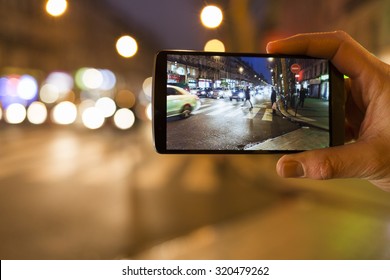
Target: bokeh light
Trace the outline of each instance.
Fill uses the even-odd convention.
[[[51,84],[46,84],[41,87],[39,95],[41,100],[42,101],[48,104],[49,104],[56,102],[59,98],[59,91],[57,87]]]
[[[225,52],[225,47],[222,41],[221,41],[217,39],[212,39],[206,43],[204,47],[204,51],[210,51],[221,52]]]
[[[148,120],[152,120],[152,105],[153,104],[149,103],[146,108],[145,110],[146,116],[148,119]]]
[[[26,111],[25,107],[21,104],[17,103],[12,103],[14,104],[10,104],[6,109],[5,114],[5,121],[11,124],[19,124],[23,122],[25,120],[26,116]]]
[[[78,87],[83,90],[93,90],[110,91],[115,87],[116,83],[116,77],[114,73],[110,70],[106,69],[99,69],[83,67],[77,70],[75,76],[75,82]]]
[[[130,36],[126,35],[119,38],[116,43],[116,48],[118,53],[122,56],[126,58],[127,58],[131,57],[135,55],[138,49],[138,46],[136,40]]]
[[[114,116],[114,123],[117,127],[118,128],[124,130],[128,129],[132,127],[135,121],[135,117],[134,113],[130,110],[125,108],[122,108],[117,111]]]
[[[104,117],[110,117],[114,114],[116,110],[116,106],[115,101],[108,97],[102,97],[96,101],[95,107],[101,112]]]
[[[203,9],[200,16],[201,17],[201,21],[204,26],[208,28],[214,28],[218,27],[221,23],[223,19],[223,14],[220,8],[217,7],[212,5],[210,5],[203,8]]]
[[[103,79],[100,89],[106,91],[110,90],[114,88],[116,84],[116,78],[115,74],[111,71],[107,69],[101,69],[100,72],[102,75]]]
[[[103,77],[102,73],[98,70],[93,68],[89,68],[84,71],[81,78],[82,80],[83,85],[88,89],[97,89],[101,87],[103,83]]]
[[[101,111],[97,108],[93,107],[88,107],[90,108],[85,109],[82,115],[82,121],[85,127],[89,128],[90,129],[97,129],[101,127],[104,124],[105,120],[105,119]]]
[[[29,75],[21,75],[23,76],[15,75],[8,75],[0,78],[0,101],[3,107],[5,108],[14,103],[18,103],[22,104],[26,106],[30,103],[38,98],[38,85],[37,80],[33,77]]]
[[[42,102],[36,101],[32,103],[31,103],[27,110],[27,118],[31,124],[41,124],[45,122],[47,118],[47,109],[45,105]]]
[[[145,79],[142,86],[144,94],[150,99],[152,95],[152,86],[153,78],[151,77],[149,77]]]
[[[135,105],[136,99],[135,95],[129,90],[124,90],[126,89],[118,91],[118,92],[115,97],[115,101],[118,107],[123,108],[131,108]]]
[[[31,100],[36,98],[38,93],[38,84],[35,78],[29,75],[24,75],[20,77],[17,87],[17,95],[21,98],[25,100]]]
[[[65,0],[48,0],[46,4],[46,12],[52,16],[56,17],[60,16],[65,13],[65,12],[67,8],[67,1]]]
[[[77,116],[77,110],[76,105],[68,101],[64,101],[56,105],[53,109],[52,114],[52,118],[53,122],[54,122],[61,125],[67,125],[71,124],[76,120]]]

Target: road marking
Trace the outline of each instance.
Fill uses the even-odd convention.
[[[234,117],[239,115],[243,113],[242,110],[242,108],[236,108],[236,109],[231,111],[231,112],[225,115],[228,117]]]
[[[215,107],[208,107],[212,105],[211,104],[202,104],[199,109],[191,113],[194,114],[198,114],[203,112],[214,108]]]
[[[192,112],[193,115],[202,114],[202,113],[208,116],[214,116],[225,113],[224,116],[227,117],[239,117],[241,116],[246,119],[251,119],[255,118],[259,111],[267,107],[264,103],[259,105],[259,104],[254,105],[254,107],[247,113],[248,107],[242,107],[241,103],[230,104],[226,103],[217,103],[219,104],[211,103],[203,103],[198,110]],[[265,120],[263,116],[263,120],[272,121],[272,113],[269,118],[269,115]]]
[[[244,117],[247,119],[253,119],[257,114],[260,110],[260,108],[254,108]]]
[[[262,121],[272,121],[273,119],[272,109],[266,109],[262,119]]]
[[[235,107],[229,106],[225,106],[227,107],[218,108],[220,109],[214,111],[214,112],[208,113],[205,115],[215,116],[213,115],[218,115]]]

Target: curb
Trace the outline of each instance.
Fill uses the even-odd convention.
[[[322,130],[329,131],[329,127],[326,127],[322,125],[304,121],[298,117],[296,117],[287,112],[283,109],[282,110],[278,101],[277,106],[277,108],[280,113],[286,118],[288,118],[291,122],[295,122],[306,126],[317,128]]]

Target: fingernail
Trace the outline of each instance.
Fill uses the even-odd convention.
[[[270,53],[271,46],[272,42],[269,42],[266,46],[266,52],[269,53]]]
[[[294,178],[303,177],[304,175],[304,171],[303,167],[301,163],[296,161],[283,162],[280,169],[282,177],[289,178]]]

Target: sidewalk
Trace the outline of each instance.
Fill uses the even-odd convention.
[[[281,100],[278,101],[278,108],[281,114],[285,117],[291,120],[291,121],[298,122],[306,126],[314,127],[325,130],[329,130],[329,102],[321,99],[311,98],[305,98],[304,108],[298,107],[297,110],[289,107],[286,112]]]

